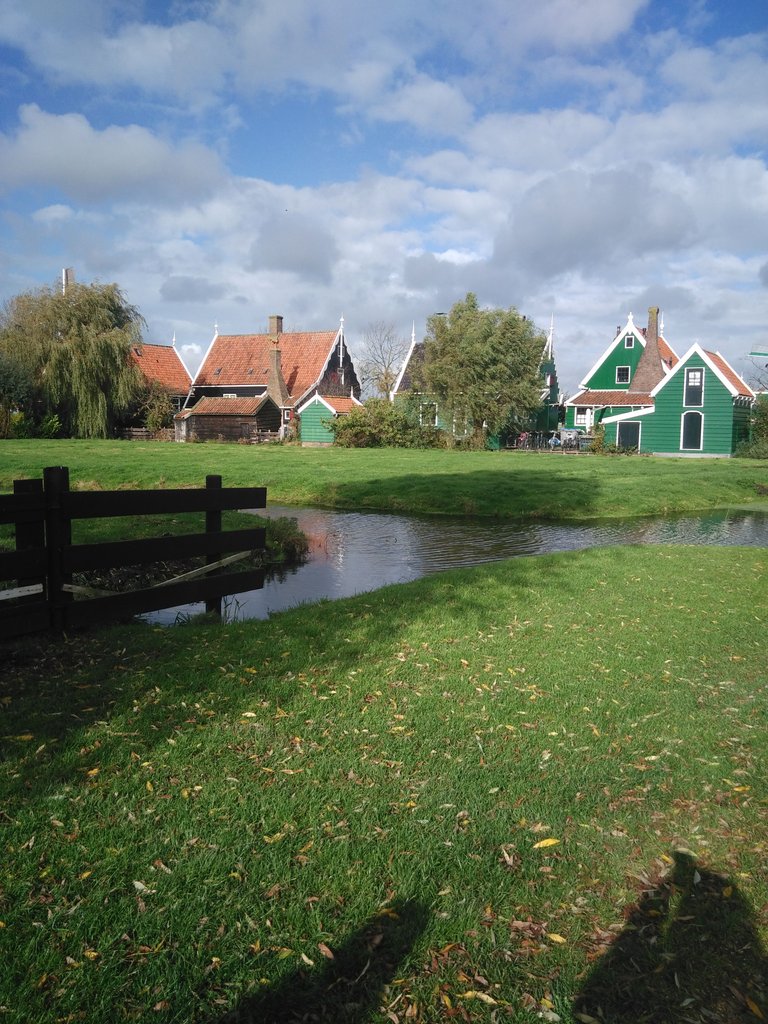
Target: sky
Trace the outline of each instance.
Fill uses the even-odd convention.
[[[395,0],[371,4],[349,0],[0,0],[0,300],[60,280],[62,268],[73,267],[78,282],[116,282],[146,319],[145,342],[175,344],[193,372],[215,334],[263,333],[270,314],[283,315],[286,330],[335,330],[342,316],[350,349],[357,354],[372,323],[391,325],[402,338],[423,337],[427,318],[474,292],[482,306],[514,307],[547,331],[554,317],[555,352],[561,387],[570,395],[631,313],[643,327],[649,306],[661,307],[666,338],[680,355],[694,342],[721,353],[746,377],[755,369],[747,353],[768,344],[768,9],[766,0]]]

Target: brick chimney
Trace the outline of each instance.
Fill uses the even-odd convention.
[[[639,360],[629,387],[630,392],[646,394],[651,392],[656,385],[664,379],[665,371],[658,343],[659,307],[650,307],[648,311],[648,324],[645,334],[645,348]]]
[[[290,396],[281,370],[281,353],[276,343],[270,347],[269,356],[267,393],[281,409],[290,406]]]
[[[283,316],[279,315],[271,315],[269,318],[269,328],[268,333],[271,335],[276,336],[283,333]]]

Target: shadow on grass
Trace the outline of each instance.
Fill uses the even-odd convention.
[[[600,507],[600,486],[588,464],[579,464],[577,472],[564,468],[565,464],[557,456],[544,456],[533,469],[511,454],[499,453],[493,469],[450,473],[428,472],[375,479],[366,478],[329,485],[327,503],[339,508],[438,514],[456,514],[528,519],[576,518],[588,516]]]
[[[293,972],[274,988],[260,995],[248,998],[222,1017],[217,1018],[215,1024],[291,1024],[307,1020],[315,1024],[364,1024],[379,1007],[382,988],[394,978],[400,964],[408,954],[428,922],[428,909],[416,900],[395,902],[391,908],[370,918],[337,949],[327,951],[334,959],[325,959],[322,967],[301,969]]]
[[[637,904],[627,910],[625,928],[591,972],[573,1003],[574,1018],[585,1024],[736,1024],[768,1019],[768,960],[759,940],[747,902],[729,878],[696,865],[692,856],[678,851],[671,875],[650,884]]]

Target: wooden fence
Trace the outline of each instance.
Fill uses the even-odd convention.
[[[265,508],[266,488],[222,488],[220,476],[207,476],[205,489],[134,490],[91,492],[71,492],[67,467],[48,467],[41,479],[15,481],[13,494],[0,495],[0,523],[15,525],[15,551],[0,551],[0,581],[16,581],[16,586],[0,590],[0,639],[47,629],[63,630],[191,602],[206,601],[207,608],[216,610],[223,595],[262,588],[265,570],[223,571],[226,567],[265,547],[264,527],[222,531],[222,510]],[[205,516],[205,532],[178,536],[84,544],[72,544],[72,520],[201,511]],[[111,592],[73,584],[73,574],[155,562],[181,561],[204,555],[205,565],[153,586],[126,592]]]

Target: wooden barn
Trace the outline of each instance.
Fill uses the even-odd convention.
[[[278,438],[282,422],[282,410],[269,395],[259,397],[241,398],[228,398],[206,397],[200,399],[194,407],[187,409],[176,415],[174,419],[176,441],[222,441],[252,443]]]

